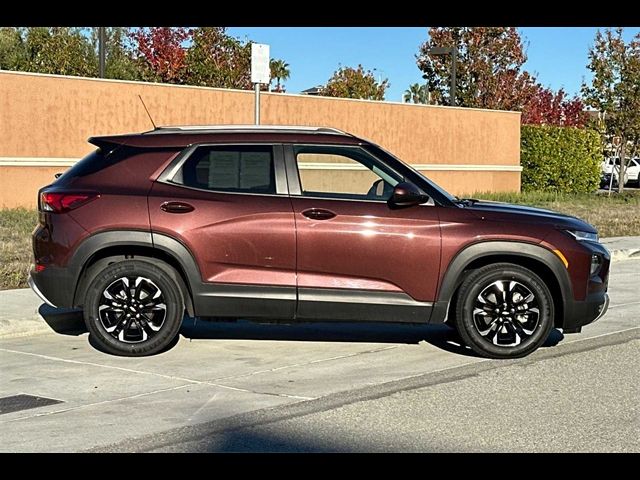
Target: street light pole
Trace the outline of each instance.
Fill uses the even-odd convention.
[[[440,55],[451,55],[451,80],[449,89],[450,105],[455,107],[456,103],[455,101],[456,95],[456,79],[457,57],[457,47],[434,47],[427,50],[425,54]]]
[[[105,50],[106,36],[105,27],[98,27],[99,56],[99,75],[100,79],[105,77]]]
[[[451,74],[450,97],[450,106],[456,106],[455,100],[456,96],[456,77],[457,55],[457,50],[454,46],[451,49],[451,59],[452,63],[451,68]]]

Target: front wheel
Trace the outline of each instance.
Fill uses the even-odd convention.
[[[541,278],[532,271],[518,265],[506,263],[500,263],[483,267],[470,274],[461,285],[456,306],[455,327],[465,343],[477,354],[490,358],[516,358],[525,356],[531,353],[544,343],[553,327],[553,301],[550,291]]]
[[[147,262],[138,260],[126,260],[108,265],[97,275],[88,287],[84,305],[84,317],[88,330],[95,341],[105,352],[126,356],[142,356],[155,354],[166,348],[176,337],[180,328],[184,312],[184,304],[180,290],[173,279],[162,269]]]

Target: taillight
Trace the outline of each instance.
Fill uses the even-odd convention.
[[[40,207],[42,211],[58,213],[61,213],[75,209],[101,196],[95,192],[45,192],[47,191],[41,193],[40,200]]]

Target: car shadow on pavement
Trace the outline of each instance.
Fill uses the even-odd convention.
[[[464,345],[456,331],[445,324],[419,325],[364,322],[353,323],[349,322],[311,322],[287,324],[279,323],[257,323],[243,320],[233,321],[208,321],[184,316],[180,334],[189,339],[261,340],[324,342],[371,343],[417,344],[423,341],[448,352],[468,356],[477,356],[472,350]],[[59,334],[76,336],[87,333],[81,310],[61,309],[42,304],[39,309],[39,313],[52,330]],[[542,347],[555,346],[564,339],[564,335],[557,329],[553,329]],[[177,339],[166,350],[173,348],[177,343]],[[90,343],[97,349],[97,345],[89,338]]]
[[[60,334],[77,336],[87,332],[83,317],[81,310],[60,308],[52,307],[46,304],[42,304],[37,311],[53,331]]]
[[[420,325],[365,322],[352,323],[342,322],[315,322],[292,324],[269,324],[257,323],[241,320],[234,322],[228,322],[197,320],[185,317],[180,333],[185,337],[191,339],[264,340],[326,342],[417,344],[424,341],[440,349],[461,355],[478,357],[471,349],[465,346],[454,329],[444,324]],[[556,346],[565,337],[559,330],[553,329],[542,347]]]

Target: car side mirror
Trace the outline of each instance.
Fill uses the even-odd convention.
[[[429,197],[423,193],[417,186],[409,182],[401,182],[396,185],[391,196],[388,201],[389,208],[400,208],[418,205],[428,201]]]

